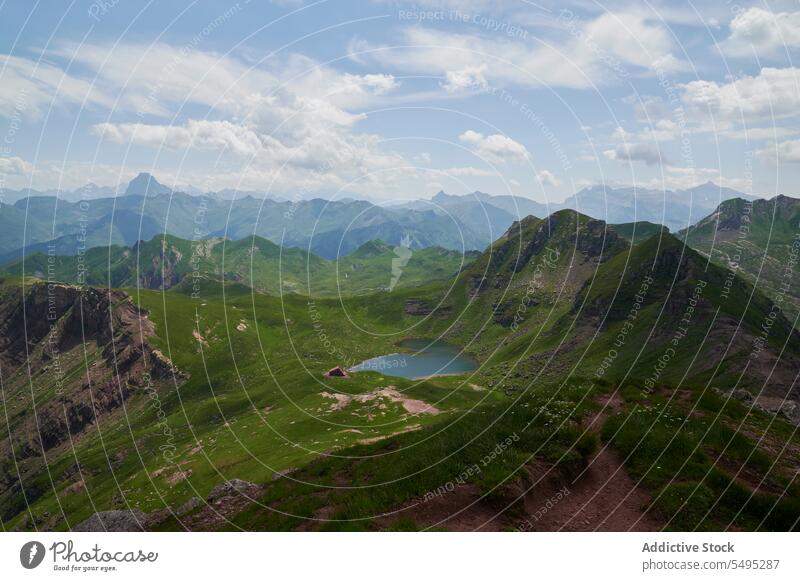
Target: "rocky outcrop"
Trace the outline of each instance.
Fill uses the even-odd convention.
[[[30,398],[30,413],[20,414],[12,426],[13,442],[18,458],[36,456],[66,441],[117,408],[137,390],[154,389],[165,379],[185,379],[171,361],[146,341],[156,331],[145,310],[136,306],[125,292],[86,288],[69,285],[38,283],[25,289],[19,288],[17,296],[0,307],[0,359],[9,375],[19,368],[21,378],[42,375],[50,381],[36,382],[44,388],[32,394],[21,388],[17,398]],[[55,382],[55,393],[43,387]],[[12,381],[9,390],[16,389]]]
[[[194,511],[200,507],[205,505],[205,503],[201,498],[197,497],[192,497],[181,505],[175,510],[175,515],[182,516]]]
[[[411,316],[427,316],[434,312],[434,308],[429,305],[428,302],[420,299],[406,299],[404,306],[404,314]],[[447,316],[452,312],[452,308],[448,305],[439,305],[435,310],[436,316]]]
[[[800,426],[800,403],[786,398],[763,396],[757,396],[745,389],[738,388],[726,391],[716,389],[714,390],[724,396],[733,398],[747,405],[764,412],[779,416],[795,426]]]
[[[239,479],[232,479],[214,487],[207,497],[208,502],[212,503],[224,498],[234,496],[244,496],[252,498],[261,493],[261,487],[253,483]]]
[[[184,274],[178,271],[184,255],[175,247],[169,244],[167,240],[162,239],[160,253],[151,255],[149,268],[142,268],[137,283],[139,287],[152,289],[165,290],[174,286],[182,280]],[[141,254],[139,261],[144,267],[148,258],[145,254],[149,249],[149,244],[140,242],[132,248],[135,255]]]
[[[134,510],[116,510],[100,512],[94,514],[84,521],[75,526],[72,530],[75,532],[140,532],[146,530],[148,516],[143,512],[134,508]]]

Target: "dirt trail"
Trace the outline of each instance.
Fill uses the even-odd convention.
[[[551,507],[547,508],[546,503],[555,491],[539,486],[525,496],[525,508],[529,515],[525,528],[537,531],[652,531],[661,529],[661,523],[651,514],[645,512],[651,501],[648,494],[636,486],[635,482],[627,473],[618,455],[607,446],[603,445],[584,470],[574,481],[566,483],[566,492],[557,502],[550,502]],[[607,417],[621,409],[624,401],[615,393],[614,396],[604,396],[598,400],[604,409],[588,418],[587,428],[593,432],[599,433]]]
[[[537,484],[530,490],[522,483],[515,484],[500,492],[505,500],[493,503],[482,497],[477,486],[471,485],[459,486],[449,493],[435,496],[427,501],[422,497],[397,508],[393,515],[376,519],[379,526],[387,527],[401,516],[410,517],[422,528],[432,527],[453,531],[494,530],[549,531],[657,531],[663,524],[654,516],[645,511],[651,501],[649,495],[638,487],[625,470],[620,459],[614,451],[602,446],[584,470],[571,483],[560,480],[548,466],[534,462],[527,466],[528,482]],[[623,410],[624,402],[617,394],[597,399],[602,409],[588,418],[586,426],[590,431],[599,434],[607,417]],[[508,508],[513,501],[521,498],[514,508]]]
[[[444,530],[458,532],[480,531],[484,532],[506,530],[512,526],[502,514],[498,514],[498,509],[489,505],[482,497],[479,487],[473,483],[456,487],[450,492],[429,498],[420,498],[396,508],[388,515],[376,518],[375,523],[382,529],[388,528],[400,518],[411,518],[421,530]]]

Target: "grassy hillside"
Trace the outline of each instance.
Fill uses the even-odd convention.
[[[677,236],[717,264],[736,272],[756,286],[767,296],[779,305],[790,320],[794,323],[800,311],[800,294],[797,290],[800,277],[796,263],[800,246],[800,200],[783,196],[777,196],[769,200],[756,200],[752,202],[737,198],[720,204],[716,211],[691,228],[679,232]]]
[[[645,241],[653,236],[664,235],[669,233],[669,228],[660,224],[644,221],[633,222],[610,225],[619,235],[632,244],[637,244]]]

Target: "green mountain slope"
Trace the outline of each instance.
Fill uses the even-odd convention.
[[[717,264],[733,270],[755,285],[766,295],[780,306],[788,318],[794,322],[800,312],[800,294],[797,290],[800,277],[796,263],[800,246],[800,200],[783,196],[777,196],[769,200],[747,201],[743,199],[730,200],[721,204],[716,211],[691,228],[679,232],[677,236]]]
[[[665,226],[645,221],[617,224],[612,224],[611,227],[621,236],[633,244],[638,244],[648,239],[653,236],[668,234],[670,230]]]

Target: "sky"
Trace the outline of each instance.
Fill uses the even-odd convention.
[[[172,187],[254,190],[292,198],[361,196],[386,202],[430,197],[441,189],[456,195],[478,190],[496,195],[512,193],[555,203],[591,184],[679,190],[709,181],[767,197],[800,194],[800,77],[794,63],[800,49],[800,5],[795,2],[561,1],[485,0],[205,2],[103,0],[64,2],[52,1],[0,2],[0,188],[71,189],[87,184],[116,185],[144,170]]]

